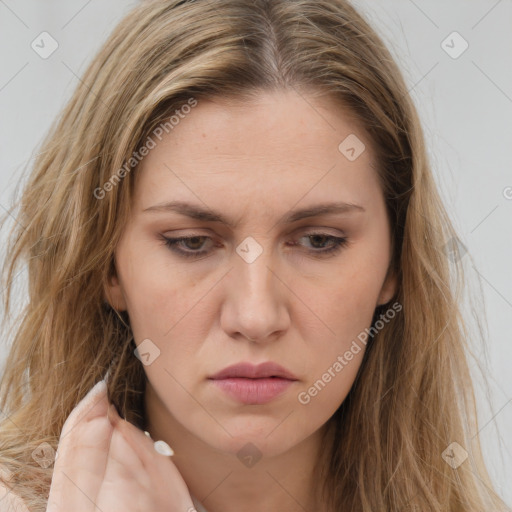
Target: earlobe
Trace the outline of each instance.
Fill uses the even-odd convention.
[[[104,297],[105,301],[109,303],[112,308],[118,311],[126,311],[127,307],[122,287],[116,270],[114,262],[112,265],[110,274],[108,278],[108,282],[104,286]]]
[[[378,304],[376,305],[380,306],[388,303],[392,298],[395,294],[397,290],[397,277],[395,272],[390,268],[380,292]]]

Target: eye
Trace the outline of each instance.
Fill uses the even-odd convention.
[[[211,237],[200,235],[172,238],[161,235],[161,239],[167,247],[181,257],[188,258],[199,258],[212,252],[207,249],[203,249],[206,241],[214,242]],[[299,240],[304,239],[309,240],[311,249],[306,249],[309,253],[320,256],[325,256],[335,254],[348,244],[348,239],[344,237],[339,237],[323,233],[313,232],[315,233],[309,233],[299,238]],[[289,244],[293,246],[301,244],[294,243]],[[323,248],[328,243],[329,247]]]
[[[308,239],[313,248],[318,250],[309,250],[309,252],[323,256],[334,254],[340,251],[344,247],[348,244],[348,239],[345,237],[338,237],[324,233],[318,233],[309,233],[300,238]],[[326,242],[331,245],[327,248],[320,248],[325,246]]]
[[[199,235],[198,236],[171,238],[162,236],[165,245],[180,256],[187,257],[185,258],[200,257],[206,255],[210,251],[204,250],[199,251],[197,250],[204,246],[204,240],[206,239],[211,240],[211,238],[206,236]],[[191,250],[184,250],[179,247],[186,247]]]

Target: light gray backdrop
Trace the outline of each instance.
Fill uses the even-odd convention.
[[[478,387],[480,431],[490,471],[502,495],[512,504],[512,342],[509,321],[512,316],[512,122],[512,0],[380,0],[355,0],[355,5],[365,12],[387,42],[402,68],[423,121],[434,171],[444,199],[459,231],[461,242],[473,257],[470,280],[480,277],[486,306],[482,312],[488,321],[488,348],[476,350],[474,368],[478,363],[487,364],[492,394],[491,404]],[[70,96],[87,64],[120,18],[137,2],[125,0],[46,0],[0,0],[0,43],[2,62],[0,69],[0,210],[9,205],[13,189],[24,166],[30,163],[36,148],[55,116]],[[8,344],[2,332],[0,350],[0,363],[4,360]],[[23,298],[24,272],[18,277],[21,302]],[[6,236],[3,232],[0,240],[2,251]]]

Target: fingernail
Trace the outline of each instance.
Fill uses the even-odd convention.
[[[161,440],[154,442],[154,449],[159,453],[163,455],[170,456],[174,455],[174,451],[171,448],[165,441]]]
[[[91,395],[96,395],[105,392],[107,389],[106,381],[103,379],[99,381],[91,388],[91,389],[86,396]]]
[[[72,428],[71,425],[75,424],[83,415],[88,413],[90,405],[98,400],[98,396],[102,395],[107,393],[107,388],[105,380],[98,381],[76,405],[66,420],[61,433],[61,437],[70,429]]]
[[[104,393],[106,393],[107,389],[106,382],[103,380],[98,381],[88,392],[79,403],[78,405],[83,406],[94,400],[98,396]]]

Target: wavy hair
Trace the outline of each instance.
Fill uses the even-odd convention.
[[[22,194],[10,212],[17,220],[10,232],[3,273],[5,310],[10,316],[15,278],[24,264],[28,272],[28,299],[11,330],[12,341],[0,387],[0,405],[6,416],[0,424],[0,463],[9,477],[3,479],[25,502],[31,512],[45,511],[53,468],[40,466],[31,455],[43,442],[56,449],[64,421],[80,399],[110,368],[109,395],[124,418],[143,429],[145,425],[143,402],[146,379],[141,362],[133,354],[135,346],[127,314],[116,311],[107,302],[103,290],[114,270],[113,254],[130,211],[137,165],[125,166],[151,132],[191,98],[254,98],[263,90],[293,90],[304,95],[327,95],[356,114],[376,150],[378,173],[392,228],[392,268],[399,278],[395,298],[404,309],[369,342],[355,382],[345,401],[329,420],[330,440],[318,462],[318,476],[331,510],[360,512],[391,511],[473,512],[510,510],[494,491],[480,450],[475,401],[468,361],[470,335],[461,312],[460,294],[465,280],[454,227],[442,203],[433,178],[419,117],[399,68],[380,36],[347,0],[152,0],[141,2],[122,19],[88,67],[74,93],[42,142]],[[454,470],[441,456],[453,441],[468,452],[468,459]],[[123,177],[100,199],[96,196],[124,165]]]

